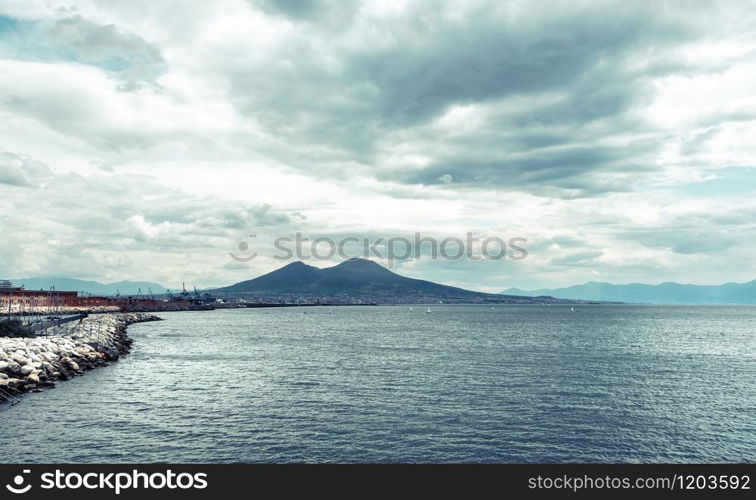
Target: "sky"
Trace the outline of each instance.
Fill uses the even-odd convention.
[[[715,284],[756,279],[756,2],[750,1],[394,1],[246,0],[208,1],[0,0],[0,278],[67,276],[101,281],[142,280],[207,287],[247,280],[286,264],[274,245],[277,237],[369,238],[372,242],[394,237],[463,238],[524,238],[527,258],[434,259],[427,250],[390,265],[400,274],[483,291],[567,286],[588,281]],[[322,268],[342,260],[336,256],[307,262]]]

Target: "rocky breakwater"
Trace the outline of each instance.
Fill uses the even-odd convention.
[[[16,401],[14,396],[23,392],[37,391],[54,386],[56,381],[65,380],[99,366],[103,366],[129,352],[132,341],[128,336],[126,330],[128,325],[139,322],[161,320],[156,315],[140,313],[115,313],[90,316],[77,323],[69,325],[61,334],[26,338],[0,338],[0,403],[4,400]]]

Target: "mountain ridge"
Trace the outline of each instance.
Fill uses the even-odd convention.
[[[120,292],[121,295],[136,295],[140,288],[143,295],[148,295],[150,287],[153,294],[162,294],[166,293],[166,288],[158,283],[146,281],[135,281],[125,280],[109,283],[102,283],[98,281],[59,277],[45,277],[41,278],[27,278],[9,279],[16,286],[23,286],[29,290],[37,290],[41,289],[48,290],[54,286],[56,290],[75,291],[81,291],[95,295],[115,295]]]
[[[616,284],[605,282],[590,281],[580,285],[573,285],[568,287],[527,290],[516,288],[509,288],[501,293],[519,296],[530,296],[546,294],[555,297],[569,300],[614,301],[630,303],[642,303],[680,305],[723,305],[727,304],[740,305],[756,305],[756,280],[742,283],[730,282],[719,285],[706,285],[684,284],[667,281],[655,285],[640,283]]]

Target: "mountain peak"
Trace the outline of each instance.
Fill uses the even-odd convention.
[[[356,272],[368,272],[375,273],[394,274],[390,270],[378,263],[368,259],[360,258],[351,258],[335,266],[334,269]]]
[[[286,265],[279,269],[293,268],[292,269],[298,268],[313,267],[301,261],[295,261]]]
[[[358,257],[354,257],[340,263],[335,267],[363,265],[364,266],[380,266],[380,265],[368,259]]]

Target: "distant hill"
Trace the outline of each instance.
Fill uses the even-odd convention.
[[[745,283],[728,283],[721,285],[695,285],[667,282],[656,285],[643,284],[639,283],[619,285],[602,282],[590,282],[580,285],[554,289],[523,290],[515,288],[511,288],[501,293],[523,296],[549,295],[558,298],[576,300],[609,301],[662,304],[756,304],[756,280]]]
[[[545,303],[555,301],[550,298],[533,299],[529,298],[476,292],[417,279],[401,276],[370,260],[354,258],[330,268],[321,269],[299,262],[295,262],[262,276],[212,291],[218,295],[264,295],[270,297],[282,296],[303,297],[341,297],[381,303],[394,302],[419,302],[431,300],[442,300],[453,302]]]
[[[90,281],[68,278],[20,278],[11,280],[14,286],[23,286],[28,290],[50,289],[53,285],[56,290],[65,291],[81,291],[97,295],[116,295],[119,291],[121,295],[136,295],[141,290],[146,296],[151,288],[153,294],[163,294],[167,291],[162,285],[152,282],[123,281],[105,284],[94,281]]]

